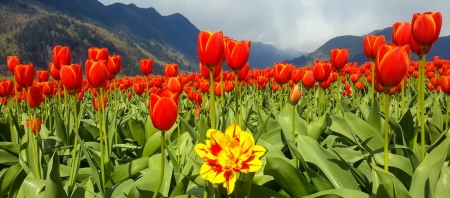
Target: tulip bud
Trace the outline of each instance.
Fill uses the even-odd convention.
[[[295,105],[296,104],[298,103],[302,95],[302,93],[299,86],[297,85],[296,84],[292,90],[291,88],[290,97],[290,102]]]

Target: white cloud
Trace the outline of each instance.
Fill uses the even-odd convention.
[[[326,41],[334,37],[342,35],[363,35],[377,29],[381,29],[390,26],[397,21],[410,21],[414,12],[439,11],[443,14],[443,24],[441,32],[441,36],[450,34],[450,18],[450,1],[445,0],[430,0],[426,1],[420,0],[381,0],[375,1],[345,0],[341,1],[331,0],[238,0],[99,0],[106,5],[119,1],[126,4],[133,3],[140,7],[153,7],[164,16],[175,13],[181,13],[193,23],[198,29],[214,31],[222,30],[224,34],[239,40],[249,40],[270,43],[280,48],[292,48],[303,51],[313,51]]]

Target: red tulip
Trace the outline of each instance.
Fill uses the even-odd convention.
[[[440,79],[440,86],[442,91],[447,94],[450,94],[450,76],[441,76]]]
[[[95,88],[100,88],[104,87],[107,81],[108,71],[105,64],[105,61],[97,61],[87,60],[85,66],[87,79],[90,85]]]
[[[216,82],[214,82],[214,91],[215,95],[220,97],[222,95],[222,91],[221,93],[223,86],[223,84]]]
[[[439,36],[442,24],[442,16],[440,12],[426,12],[422,14],[416,12],[413,16],[411,26],[412,32],[412,36],[414,40],[418,45],[423,48],[429,47],[435,43]]]
[[[385,44],[385,39],[384,35],[377,36],[371,35],[367,35],[369,36],[364,36],[364,53],[366,56],[368,58],[373,61],[377,58],[376,57],[378,50],[380,47],[380,46]]]
[[[53,62],[56,68],[56,69],[60,70],[60,68],[64,65],[70,65],[72,60],[71,52],[68,46],[63,47],[59,45],[58,45],[54,47],[52,57],[53,55]]]
[[[49,65],[50,69],[50,72],[54,80],[59,81],[60,79],[60,70],[56,68],[56,67],[52,61]]]
[[[92,102],[93,108],[97,111],[103,111],[107,105],[107,98],[105,95],[103,98],[103,101],[99,100],[100,99],[96,97],[92,97]]]
[[[308,70],[304,75],[302,81],[303,86],[308,89],[311,88],[313,88],[316,82],[312,71],[310,70]]]
[[[92,47],[88,49],[88,59],[95,61],[98,61],[102,60],[106,62],[108,61],[108,50],[109,49],[105,48]]]
[[[323,89],[328,89],[330,87],[332,80],[332,76],[330,75],[328,79],[320,83],[320,87]]]
[[[60,71],[61,81],[62,86],[67,90],[69,94],[73,94],[79,91],[82,87],[83,79],[81,66],[78,64],[73,64],[69,66],[63,66]]]
[[[41,70],[37,71],[37,77],[39,82],[47,82],[49,79],[49,74],[48,70]]]
[[[195,98],[195,102],[197,105],[201,105],[201,104],[203,100],[202,99],[202,94],[201,93],[197,93]]]
[[[249,63],[247,62],[244,66],[238,73],[238,79],[239,81],[243,81],[247,78],[249,70]]]
[[[227,64],[229,68],[236,72],[240,71],[244,67],[247,62],[249,57],[250,51],[251,42],[249,41],[238,41],[231,39],[229,39],[226,44],[225,51],[225,59]]]
[[[328,79],[331,72],[331,66],[329,62],[323,61],[316,61],[314,62],[313,73],[314,79],[319,82],[322,82]]]
[[[292,68],[293,67],[292,64],[286,63],[275,63],[274,65],[273,74],[275,81],[280,84],[284,84],[288,82],[291,78]]]
[[[11,96],[13,95],[14,91],[14,85],[12,81],[10,80],[5,80],[0,82],[0,97]]]
[[[40,118],[36,118],[31,121],[31,129],[33,133],[34,134],[39,133],[41,129],[41,120]],[[30,126],[30,122],[27,118],[26,123],[26,127],[29,128]]]
[[[35,108],[40,106],[40,104],[44,101],[45,97],[42,92],[40,88],[38,86],[32,85],[28,90],[28,104],[31,108]]]
[[[208,80],[210,79],[210,70],[206,67],[201,64],[200,65],[200,71],[203,77]],[[213,79],[218,79],[220,76],[220,72],[222,69],[222,62],[220,62],[218,66],[213,69]]]
[[[406,53],[409,52],[409,45],[406,45],[403,47],[392,45],[382,45],[379,50],[376,61],[375,72],[375,77],[381,86],[385,87],[387,89],[397,86],[403,79],[406,74],[409,63],[409,55]]]
[[[144,83],[140,82],[136,83],[133,83],[133,88],[136,94],[138,95],[142,95],[144,93],[145,89],[146,88]]]
[[[116,75],[120,73],[122,66],[122,59],[120,55],[113,55],[108,57],[107,66],[108,71],[112,78],[115,78]]]
[[[152,62],[153,62],[151,58],[147,59],[141,59],[140,62],[140,68],[143,75],[150,75],[152,71]]]
[[[7,66],[9,71],[13,73],[14,73],[14,70],[15,66],[19,65],[20,63],[20,58],[17,56],[8,56],[7,59]]]
[[[29,64],[27,65],[17,65],[14,69],[14,76],[17,84],[22,87],[29,87],[33,84],[34,78],[34,68],[33,64]]]
[[[76,92],[76,96],[77,100],[82,100],[84,96],[84,90],[83,89],[81,90],[77,93]]]
[[[174,63],[170,63],[172,64],[165,64],[164,69],[166,77],[176,77],[178,74],[178,65]]]
[[[151,95],[150,100],[150,105],[149,110],[151,119],[154,126],[162,132],[169,130],[173,126],[177,119],[178,115],[178,93],[173,93],[168,90],[161,90]]]
[[[293,69],[292,72],[291,76],[291,80],[295,83],[301,82],[300,81],[302,77],[302,71],[299,69]]]
[[[167,85],[168,89],[173,93],[178,93],[180,95],[183,91],[183,87],[179,80],[175,77],[170,77],[172,78],[169,78]]]
[[[408,22],[396,22],[393,26],[392,30],[393,30],[392,38],[392,42],[396,45],[398,46],[402,46],[410,44],[411,30],[411,24]]]
[[[338,70],[342,69],[344,67],[348,60],[348,56],[349,50],[347,49],[332,49],[330,55],[330,60],[333,68],[337,69]]]
[[[209,69],[213,69],[215,67],[222,61],[224,53],[224,46],[223,35],[221,31],[212,33],[208,31],[203,31],[199,33],[198,38],[198,56],[200,63]]]
[[[40,84],[42,93],[46,96],[49,96],[53,94],[54,84],[53,82],[44,82]]]

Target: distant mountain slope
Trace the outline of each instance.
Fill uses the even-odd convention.
[[[307,56],[301,56],[287,61],[297,66],[301,66],[310,65],[315,60],[329,60],[329,56],[331,49],[338,48],[345,48],[349,49],[349,62],[357,62],[360,64],[369,61],[364,54],[363,47],[363,36],[353,36],[347,35],[345,36],[339,36],[331,39],[321,46],[316,50],[312,52]],[[440,37],[434,45],[427,56],[427,60],[432,60],[434,55],[440,56],[441,59],[450,59],[450,36],[446,36],[444,37]],[[392,41],[392,27],[387,28],[373,31],[368,34],[380,35],[384,35],[388,44]],[[412,59],[417,60],[416,56],[412,54]]]

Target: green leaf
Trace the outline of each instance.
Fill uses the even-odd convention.
[[[120,165],[114,167],[114,171],[111,176],[110,179],[106,184],[106,188],[110,188],[114,185],[131,178],[135,175],[139,173],[141,171],[147,168],[148,168],[148,163],[149,157],[143,157],[134,160],[125,164]]]
[[[369,117],[367,121],[367,123],[373,127],[381,136],[383,131],[383,123],[381,117],[379,114],[380,110],[379,104],[377,100],[376,101],[375,99],[374,104],[370,111]]]
[[[307,131],[308,136],[313,138],[313,139],[317,140],[326,129],[328,125],[327,121],[328,115],[329,114],[326,114],[312,121],[309,125]]]
[[[312,163],[317,166],[335,188],[358,189],[358,185],[355,179],[348,168],[345,164],[346,162],[339,159],[339,157],[321,147],[315,140],[307,136],[299,136],[297,139],[298,149],[293,146],[290,142],[288,142],[289,146],[294,150],[294,154],[299,157],[303,158],[307,162]]]
[[[270,156],[270,151],[268,151],[266,155],[266,163],[264,171],[264,175],[265,174],[273,176],[276,181],[281,188],[287,192],[290,196],[295,197],[302,197],[313,193],[317,191],[314,186],[312,186],[304,176],[296,170],[296,168],[291,164],[280,158]]]
[[[55,115],[53,117],[55,118],[54,123],[56,134],[63,142],[63,145],[68,145],[67,139],[67,135],[65,125],[60,116],[59,112],[56,105],[55,107],[54,105],[52,113]]]
[[[188,186],[190,180],[186,177],[184,177],[175,187],[172,191],[170,195],[171,198],[174,197],[181,195],[187,194],[186,193]]]
[[[0,181],[0,197],[5,197],[5,196],[8,192],[14,180],[18,174],[22,171],[22,168],[19,163],[8,168],[2,176],[1,174]]]
[[[378,177],[383,185],[383,191],[389,195],[388,197],[399,197],[406,198],[411,197],[407,190],[400,180],[394,175],[386,170],[382,169],[377,166],[372,164],[372,167]]]
[[[102,186],[98,170],[98,167],[96,163],[95,162],[94,158],[91,154],[86,148],[85,144],[78,134],[77,133],[77,137],[79,138],[79,144],[85,157],[87,160],[93,176],[96,182],[95,182],[97,186],[98,189],[102,189]],[[103,194],[104,194],[104,192],[100,193]]]
[[[160,150],[161,144],[161,132],[156,132],[158,133],[154,133],[152,136],[148,138],[146,142],[142,153],[142,157],[149,157],[155,153],[156,151]]]
[[[442,111],[441,105],[440,105],[438,97],[436,97],[436,101],[435,101],[433,113],[432,117],[431,122],[432,123],[441,131],[443,130],[444,124],[443,125],[444,121],[443,116],[441,111]]]
[[[58,152],[55,152],[49,162],[48,167],[47,177],[45,183],[45,190],[42,194],[41,192],[38,197],[53,198],[62,198],[67,197],[67,196],[64,190],[59,171],[59,157],[57,153]]]
[[[449,147],[450,143],[450,138],[447,138],[435,148],[428,154],[426,156],[424,160],[417,168],[414,173],[413,178],[411,183],[410,194],[414,197],[433,197],[433,193],[436,189],[442,167],[445,161]]]
[[[435,197],[445,197],[449,195],[450,195],[450,187],[449,189],[450,183],[450,169],[448,166],[448,162],[446,162],[442,167],[438,182],[437,182],[434,194]]]
[[[346,121],[345,118],[337,115],[331,115],[330,117],[332,121],[330,128],[331,130],[344,137],[348,140],[352,142],[352,144],[355,144],[354,136],[352,134],[350,127]]]
[[[327,197],[327,195],[333,195],[345,198],[350,197],[364,198],[368,198],[371,196],[367,194],[358,190],[348,189],[329,189],[331,190],[326,190],[315,193],[308,196],[304,196],[303,198],[308,198],[323,197]]]
[[[347,123],[355,134],[363,141],[369,138],[371,138],[371,140],[366,144],[368,145],[370,149],[375,150],[383,147],[384,142],[382,137],[379,132],[376,131],[372,126],[361,119],[354,114],[349,112],[344,112],[344,116]]]
[[[286,139],[288,140],[292,140],[292,131],[293,113],[294,109],[292,105],[284,105],[283,109],[282,109],[278,118],[278,122],[282,129],[283,134]],[[301,135],[308,135],[307,132],[307,126],[306,122],[299,117],[297,113],[295,113],[295,118],[294,116],[295,124],[295,133]]]
[[[16,156],[7,151],[3,150],[5,149],[0,149],[0,164],[9,165],[14,165],[19,163],[19,158]]]
[[[142,123],[143,122],[139,122],[133,119],[130,119],[128,122],[129,130],[133,139],[137,141],[140,146],[144,146],[145,142],[146,142],[145,135],[144,127]]]
[[[28,174],[26,178],[24,179],[22,184],[20,188],[18,193],[18,197],[37,197],[40,192],[45,188],[46,182],[43,180],[35,178],[32,174]]]
[[[184,124],[184,125],[187,129],[188,133],[191,135],[194,140],[194,141],[198,141],[204,143],[205,141],[205,139],[202,139],[202,138],[196,130],[188,123],[187,123],[185,119],[180,116],[179,118],[182,124]]]

